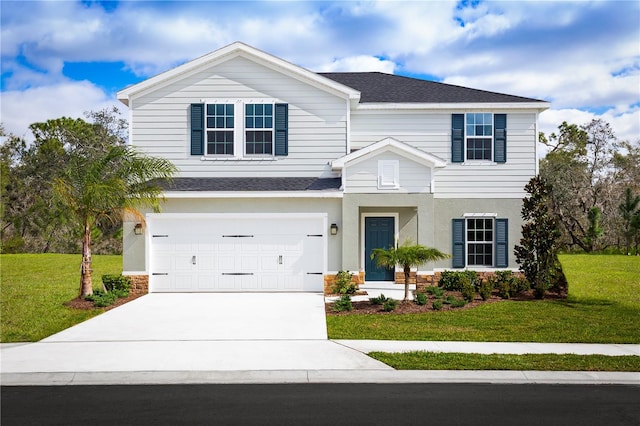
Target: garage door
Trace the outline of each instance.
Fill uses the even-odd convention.
[[[147,218],[148,232],[150,292],[297,291],[323,291],[324,280],[326,243],[326,215],[321,214],[309,215],[216,214],[208,215],[172,214],[153,214]]]

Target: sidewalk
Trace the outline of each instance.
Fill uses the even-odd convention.
[[[558,372],[536,371],[397,371],[366,356],[370,351],[402,352],[420,350],[443,352],[492,353],[566,353],[640,356],[640,345],[562,344],[481,342],[435,342],[348,340],[317,340],[313,341],[232,341],[102,342],[60,342],[1,345],[2,364],[1,385],[15,385],[191,384],[200,383],[222,384],[229,383],[510,383],[605,384],[640,385],[640,372]]]

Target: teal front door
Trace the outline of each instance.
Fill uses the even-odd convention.
[[[387,249],[394,246],[395,224],[394,217],[365,217],[365,281],[394,281],[394,268],[390,269],[379,267],[377,265],[375,259],[371,259],[371,254],[374,249],[379,248]]]

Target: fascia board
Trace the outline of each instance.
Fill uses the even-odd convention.
[[[385,138],[385,139],[342,157],[332,162],[332,168],[338,170],[344,168],[347,163],[353,165],[365,160],[369,157],[387,151],[391,151],[408,159],[417,162],[426,166],[440,168],[446,166],[446,161],[438,157],[415,148],[392,138]]]
[[[336,198],[343,198],[343,193],[340,191],[320,191],[316,192],[306,191],[263,191],[259,192],[249,191],[239,191],[235,192],[227,191],[166,191],[162,196],[167,199],[199,199],[248,198]]]
[[[528,110],[543,111],[549,109],[552,105],[548,102],[520,102],[516,103],[360,103],[353,109],[360,110],[471,110],[492,109],[515,110]]]

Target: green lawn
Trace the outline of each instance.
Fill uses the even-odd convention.
[[[640,356],[621,356],[554,354],[530,354],[520,355],[498,354],[487,355],[481,354],[421,352],[398,353],[373,352],[368,355],[399,370],[530,370],[555,371],[610,371],[635,372],[640,371]]]
[[[78,295],[80,274],[79,270],[81,255],[41,254],[1,254],[0,259],[1,282],[0,293],[0,342],[36,341],[72,326],[102,312],[102,310],[92,311],[83,311],[66,308],[63,304]],[[118,274],[122,272],[122,256],[93,256],[93,268],[94,286],[100,289],[101,275],[106,274]]]
[[[454,311],[399,315],[361,315],[329,316],[327,320],[329,337],[333,339],[443,340],[470,341],[580,342],[585,343],[640,343],[640,257],[597,255],[565,255],[560,258],[569,283],[569,298],[563,301],[544,300],[527,302],[505,301],[483,305],[476,308]]]

